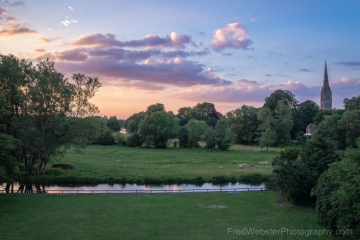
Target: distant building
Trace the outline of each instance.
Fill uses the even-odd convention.
[[[327,70],[327,65],[325,60],[325,66],[324,79],[322,88],[321,93],[321,109],[326,110],[331,110],[332,108],[332,94],[329,83],[328,75]]]
[[[306,133],[303,135],[307,136],[311,136],[312,134],[312,132],[313,124],[309,124],[306,128]]]

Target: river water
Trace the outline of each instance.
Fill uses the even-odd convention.
[[[87,185],[79,184],[21,184],[17,182],[13,183],[3,184],[0,187],[0,193],[35,193],[58,194],[65,194],[96,193],[169,193],[192,192],[206,192],[225,191],[229,192],[252,191],[258,191],[267,190],[264,184],[257,185],[236,183],[218,184],[207,183],[199,184],[168,184],[154,185],[132,184],[85,184]]]

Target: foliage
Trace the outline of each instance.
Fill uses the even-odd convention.
[[[340,128],[340,124],[339,124],[342,117],[340,114],[335,113],[335,114],[330,115],[326,115],[324,116],[324,120],[320,122],[318,126],[317,125],[315,129],[313,129],[313,135],[318,135],[322,137],[322,138],[326,138],[333,139],[337,144],[337,148],[343,150],[345,150],[346,146],[346,131],[345,131]]]
[[[127,136],[126,142],[126,146],[132,147],[141,146],[143,142],[141,138],[140,138],[138,133],[132,133]]]
[[[231,111],[226,114],[227,118],[230,119],[232,132],[236,134],[237,135],[236,140],[237,143],[242,144],[246,144],[253,143],[255,142],[256,132],[258,128],[259,124],[259,122],[257,118],[257,109],[251,106],[243,105],[242,107],[235,110]]]
[[[182,148],[188,148],[189,142],[189,132],[186,126],[181,126],[178,131],[179,147]]]
[[[164,104],[158,103],[151,105],[147,107],[146,113],[153,113],[159,111],[165,112],[165,109]]]
[[[206,144],[205,148],[210,149],[214,149],[216,146],[215,136],[215,132],[213,128],[210,125],[205,132],[206,140]]]
[[[293,126],[293,122],[291,110],[289,106],[284,102],[281,99],[278,103],[278,104],[273,113],[274,119],[273,126],[274,132],[275,130],[277,137],[277,141],[276,139],[277,144],[287,144],[291,139],[291,137],[290,132]]]
[[[35,67],[32,63],[25,60],[20,60],[11,55],[8,56],[0,55],[0,90],[4,96],[4,102],[3,107],[7,112],[4,118],[4,123],[6,126],[6,134],[12,135],[17,140],[15,144],[15,157],[19,165],[20,171],[25,171],[28,175],[32,175],[33,168],[36,164],[37,174],[43,167],[43,173],[45,172],[47,163],[57,156],[61,156],[71,144],[79,144],[79,141],[84,138],[81,128],[87,128],[87,125],[83,126],[76,124],[79,119],[92,115],[98,112],[97,107],[89,102],[101,85],[97,78],[86,77],[84,74],[74,74],[72,77],[74,84],[70,83],[63,75],[55,70],[54,62],[47,60],[40,62]],[[80,133],[80,137],[75,135]],[[85,146],[81,142],[80,145]]]
[[[113,132],[111,129],[106,126],[101,131],[101,133],[97,140],[96,139],[95,144],[104,145],[112,145],[116,144]]]
[[[175,128],[178,124],[175,118],[167,113],[162,111],[157,111],[148,114],[140,123],[138,133],[140,137],[144,140],[145,145],[157,148],[166,148],[168,141],[172,136]]]
[[[289,106],[292,109],[296,108],[296,107],[298,104],[298,100],[295,99],[295,95],[289,91],[287,90],[277,90],[270,95],[270,96],[265,98],[265,102],[263,106],[263,108],[268,108],[272,110],[273,111],[277,108],[278,104],[278,101],[282,100],[284,104]]]
[[[294,136],[301,131],[301,132],[305,132],[306,127],[311,123],[313,123],[314,118],[319,111],[319,106],[314,102],[310,100],[306,100],[306,101],[299,104],[293,111],[293,115],[294,125],[291,131],[292,131]]]
[[[115,142],[120,145],[123,145],[123,143],[126,143],[126,135],[122,133],[116,132],[114,135]]]
[[[114,132],[119,132],[121,129],[121,125],[120,120],[117,119],[116,116],[113,116],[112,118],[111,116],[107,122],[107,126]]]
[[[317,125],[322,121],[324,120],[325,116],[330,115],[338,114],[338,115],[342,116],[345,111],[345,110],[340,109],[336,110],[321,110],[323,109],[319,110],[315,117],[314,118],[313,122],[316,126]]]
[[[313,169],[309,168],[302,160],[300,156],[301,151],[297,148],[288,148],[281,152],[280,156],[274,158],[273,163],[273,173],[272,178],[275,184],[279,189],[283,197],[288,201],[294,204],[307,204],[311,202],[310,193],[316,182],[317,178],[315,173]]]
[[[346,137],[346,142],[347,146],[356,146],[356,139],[360,137],[360,110],[354,110],[350,111],[346,111],[343,115],[342,118],[339,122],[339,127],[344,133]]]
[[[354,110],[360,110],[360,94],[358,97],[354,97],[350,99],[346,98],[344,100],[344,106],[345,110],[351,111]]]
[[[204,135],[207,128],[207,126],[205,122],[204,121],[200,121],[193,119],[192,118],[186,126],[187,129],[189,134],[188,137],[188,147],[192,148],[196,148],[199,147],[198,141],[199,141],[201,136]]]
[[[220,119],[217,124],[215,130],[215,142],[218,148],[222,150],[228,150],[230,147],[230,145],[235,138],[236,138],[236,134],[232,133],[230,129],[227,126],[228,122],[227,119]]]
[[[139,125],[142,119],[143,120],[147,114],[146,112],[138,112],[140,113],[136,113],[129,117],[125,122],[127,129],[128,132],[131,133],[136,133],[138,130]]]
[[[358,149],[350,148],[346,150],[345,155],[342,161],[331,164],[329,169],[321,175],[312,193],[313,195],[317,197],[316,208],[319,223],[329,229],[343,231],[347,236],[358,239],[360,236],[360,222],[359,218],[360,214],[360,186],[360,145],[358,145]],[[351,229],[353,234],[348,234],[345,230]]]

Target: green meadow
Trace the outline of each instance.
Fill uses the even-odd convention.
[[[230,227],[234,230],[257,229],[280,231],[282,228],[292,230],[300,229],[305,230],[313,230],[324,229],[317,224],[315,209],[279,203],[275,192],[247,192],[232,194],[224,192],[219,193],[149,194],[109,194],[81,195],[0,195],[0,221],[1,239],[158,239],[281,239],[335,239],[324,235],[320,237],[316,236],[292,235],[282,234],[284,235],[238,235],[234,232],[228,233]]]
[[[122,183],[174,183],[207,182],[261,182],[265,180],[270,176],[272,168],[271,162],[274,157],[279,154],[279,149],[270,149],[269,152],[257,147],[235,145],[228,151],[200,149],[184,149],[176,148],[160,149],[144,148],[138,147],[134,148],[122,146],[108,146],[92,145],[85,149],[83,153],[79,154],[73,149],[69,149],[63,158],[58,161],[60,163],[68,163],[74,166],[74,170],[65,170],[58,168],[47,167],[46,176],[37,176],[30,179],[34,182],[43,182],[64,183],[68,182],[77,183],[107,182]],[[269,166],[259,165],[259,162],[269,161]],[[243,169],[239,169],[239,163],[249,164]],[[123,163],[117,163],[118,159]],[[251,163],[255,167],[250,167]],[[222,169],[218,168],[222,165]]]

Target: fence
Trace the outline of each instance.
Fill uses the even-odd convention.
[[[12,190],[0,190],[1,194],[61,194],[59,195],[68,194],[160,194],[170,194],[179,193],[177,194],[184,193],[203,193],[218,192],[223,193],[221,192],[236,193],[242,192],[259,191],[270,191],[265,188],[234,188],[232,189],[228,188],[224,189],[220,188],[221,189],[194,189],[172,190],[164,190],[160,189],[158,190],[127,190],[16,190],[18,191]]]

